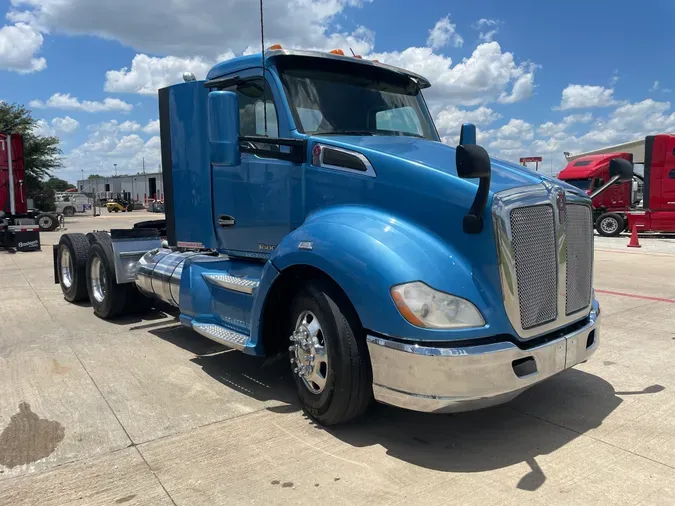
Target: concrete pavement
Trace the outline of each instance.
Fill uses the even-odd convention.
[[[4,295],[0,319],[0,505],[176,504],[181,505],[281,504],[574,504],[672,504],[675,500],[675,369],[675,277],[667,275],[675,258],[675,242],[628,251],[597,237],[595,285],[604,310],[599,350],[590,361],[530,389],[510,404],[482,411],[453,415],[428,415],[375,405],[364,418],[348,426],[326,429],[317,426],[299,410],[285,363],[261,360],[230,351],[177,325],[175,314],[158,311],[107,322],[93,316],[90,306],[66,304],[53,280],[50,243],[58,242],[59,232],[43,233],[43,253],[0,254],[0,285]],[[68,232],[129,226],[135,221],[159,218],[156,214],[139,213],[68,219]]]

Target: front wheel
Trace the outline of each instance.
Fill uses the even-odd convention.
[[[323,425],[333,425],[346,422],[362,414],[369,406],[373,398],[372,385],[372,372],[364,332],[346,296],[331,284],[319,281],[313,281],[293,299],[289,324],[290,338],[289,357],[298,394],[306,412]]]
[[[596,220],[595,227],[599,234],[605,237],[615,237],[619,236],[625,227],[624,219],[619,214],[613,213],[605,213]]]
[[[67,206],[63,211],[64,216],[69,217],[73,217],[75,214],[75,208],[71,206]]]

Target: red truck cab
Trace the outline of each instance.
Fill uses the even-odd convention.
[[[632,229],[634,224],[639,231],[675,232],[675,136],[669,133],[645,137],[644,191],[644,210],[633,209],[626,213],[628,229]]]
[[[632,152],[613,151],[610,147],[576,157],[559,173],[558,178],[584,191],[592,197],[593,215],[596,230],[603,236],[618,236],[621,232],[631,229],[634,223],[640,231],[675,232],[675,135],[661,134],[653,136],[649,136],[642,142],[635,141],[627,144],[631,146]],[[638,207],[640,199],[630,181],[610,184],[609,166],[612,159],[621,158],[634,162],[634,153],[638,159],[637,164],[644,160],[644,188],[643,207]],[[636,178],[643,179],[637,173]]]

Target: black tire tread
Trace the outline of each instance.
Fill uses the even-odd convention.
[[[617,213],[610,212],[606,212],[599,216],[595,223],[595,229],[601,236],[606,237],[616,237],[620,235],[624,230],[626,226],[626,220],[622,216]],[[607,234],[603,232],[600,226],[601,221],[608,217],[613,217],[617,220],[618,224],[617,230],[615,234]]]
[[[304,405],[305,411],[323,425],[333,425],[347,422],[363,414],[368,408],[372,402],[372,372],[364,333],[356,315],[347,298],[343,293],[331,284],[322,280],[315,280],[310,282],[298,297],[306,296],[317,301],[324,296],[335,321],[338,338],[342,337],[345,341],[347,352],[344,363],[338,364],[339,370],[335,373],[349,379],[348,385],[339,391],[335,387],[328,408],[320,410]]]
[[[41,213],[36,216],[36,223],[39,223],[39,220],[41,216],[49,216],[52,220],[52,224],[49,228],[45,229],[40,228],[41,231],[52,231],[59,227],[59,221],[58,217],[54,214],[49,212],[44,212],[46,213]]]
[[[63,289],[63,285],[61,285],[64,296],[69,302],[76,302],[84,300],[88,298],[88,294],[86,278],[86,267],[90,244],[86,236],[81,233],[70,233],[62,236],[59,242],[59,250],[63,244],[69,248],[71,256],[73,260],[74,277],[73,284],[76,288],[68,295]],[[56,257],[60,262],[60,254]],[[59,270],[59,282],[60,280],[60,268]]]
[[[105,319],[111,319],[121,314],[125,308],[127,300],[128,288],[126,284],[121,285],[117,284],[115,279],[114,260],[111,241],[97,240],[91,247],[87,264],[87,288],[94,312],[99,317]],[[96,253],[100,257],[106,270],[107,280],[107,289],[106,300],[102,303],[98,303],[91,292],[90,271],[90,265],[91,259]]]

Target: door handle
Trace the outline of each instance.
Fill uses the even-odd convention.
[[[235,225],[235,221],[234,217],[227,215],[220,215],[218,218],[217,222],[219,226],[224,227],[230,227]]]

